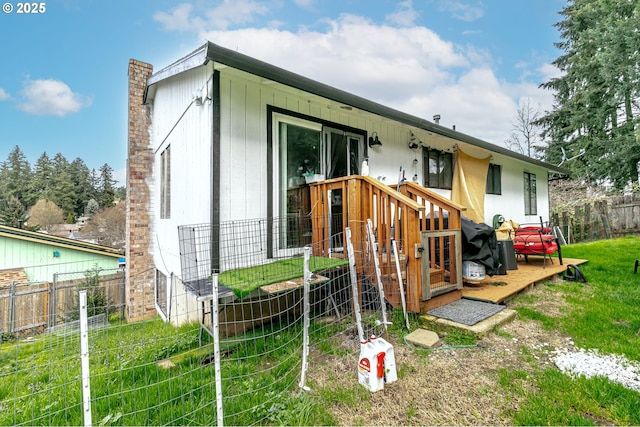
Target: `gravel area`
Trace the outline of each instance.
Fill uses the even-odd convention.
[[[583,375],[588,378],[599,376],[606,377],[613,382],[618,383],[629,389],[640,392],[640,364],[634,361],[630,361],[623,357],[616,355],[600,355],[596,350],[586,350],[582,349],[572,350],[562,348],[555,350],[553,359],[556,366],[563,372],[569,375],[576,376]]]

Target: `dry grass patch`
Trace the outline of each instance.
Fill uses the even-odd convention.
[[[414,349],[393,340],[399,379],[396,383],[387,385],[383,391],[370,393],[357,383],[357,360],[359,352],[358,339],[351,334],[343,334],[338,344],[348,355],[338,356],[328,355],[316,350],[311,353],[311,369],[309,377],[312,393],[322,396],[327,402],[327,408],[339,425],[513,425],[508,415],[517,411],[520,403],[518,398],[499,385],[499,373],[503,370],[529,372],[551,364],[548,352],[556,347],[567,347],[573,345],[569,339],[544,329],[535,322],[523,322],[517,319],[480,340],[476,348],[459,348],[431,351]],[[526,375],[519,387],[533,388]]]

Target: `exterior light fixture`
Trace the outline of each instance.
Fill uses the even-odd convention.
[[[408,145],[410,149],[417,149],[421,144],[422,146],[422,141],[419,140],[413,133],[414,132],[410,132],[410,139]]]
[[[377,132],[373,132],[371,136],[369,138],[368,143],[369,147],[378,146],[382,146],[382,142],[380,141],[378,137]]]

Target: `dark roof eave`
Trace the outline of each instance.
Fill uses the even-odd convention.
[[[564,175],[570,175],[568,170],[546,163],[457,131],[436,124],[424,119],[390,108],[378,103],[305,77],[210,42],[208,42],[195,51],[155,74],[148,80],[148,86],[169,77],[206,64],[210,61],[221,64],[306,92],[414,127],[469,144],[528,163],[533,164]]]

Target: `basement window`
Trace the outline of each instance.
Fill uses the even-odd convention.
[[[166,316],[167,314],[167,305],[168,283],[167,276],[160,271],[156,269],[156,279],[155,300],[157,308]]]

